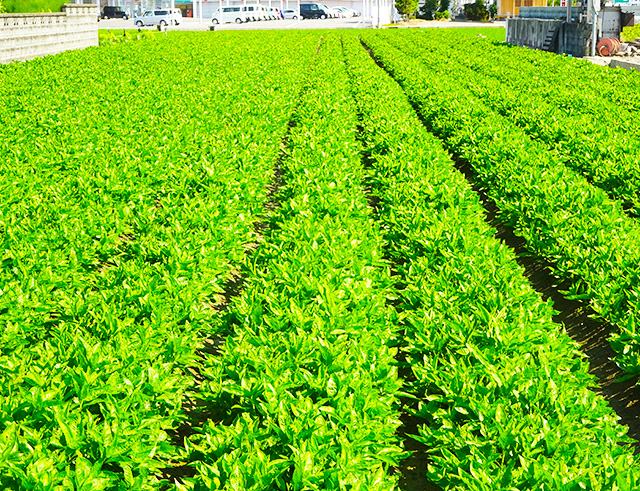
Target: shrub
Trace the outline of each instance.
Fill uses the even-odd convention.
[[[640,38],[640,25],[635,26],[624,27],[620,37],[623,42],[628,42],[633,41]]]
[[[488,21],[490,17],[489,11],[485,5],[482,0],[477,0],[473,3],[464,5],[464,14],[466,18],[470,20],[481,21]]]
[[[4,5],[4,10],[9,13],[19,13],[42,12],[59,12],[64,4],[67,3],[63,0],[0,0],[0,5]]]
[[[447,10],[441,11],[443,12],[438,11],[434,13],[434,19],[437,20],[446,20],[450,19],[450,12]]]
[[[399,14],[406,18],[414,18],[418,9],[418,0],[396,0],[395,3],[396,8]]]

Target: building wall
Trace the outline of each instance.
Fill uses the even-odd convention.
[[[59,13],[23,14],[0,14],[0,64],[18,60],[24,60],[74,49],[80,49],[98,45],[97,5],[68,4],[63,7],[63,12]]]
[[[546,0],[498,0],[498,17],[506,18],[515,16],[519,15],[519,11],[520,7],[538,7],[547,6],[549,2]]]

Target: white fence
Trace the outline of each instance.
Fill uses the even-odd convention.
[[[68,4],[63,7],[62,13],[14,14],[0,14],[0,63],[5,63],[17,60],[24,60],[74,49],[79,49],[98,45],[97,5]]]

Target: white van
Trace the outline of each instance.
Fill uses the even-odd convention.
[[[180,9],[176,8],[172,9],[168,8],[163,9],[147,10],[140,16],[136,16],[134,19],[134,23],[137,27],[150,26],[154,26],[158,25],[162,26],[175,25],[179,25],[182,19],[182,15]]]
[[[225,6],[223,7],[219,7],[214,14],[212,20],[212,24],[229,23],[235,22],[239,24],[248,20],[245,12],[243,12],[243,7],[239,6]]]
[[[260,21],[268,19],[268,15],[267,8],[261,5],[257,4],[248,4],[243,7],[243,10],[246,14],[247,20],[254,21]]]

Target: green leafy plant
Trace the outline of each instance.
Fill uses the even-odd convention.
[[[640,24],[635,26],[628,26],[623,28],[621,35],[621,40],[624,42],[629,42],[634,41],[640,38]]]
[[[546,259],[553,265],[555,275],[571,283],[568,296],[589,300],[592,308],[601,316],[619,328],[611,337],[611,345],[618,354],[617,361],[623,369],[633,374],[640,374],[640,336],[635,327],[639,308],[637,288],[640,271],[640,247],[636,239],[640,234],[640,225],[626,214],[620,203],[609,199],[604,192],[564,165],[559,157],[545,146],[529,138],[523,130],[488,107],[484,101],[472,95],[465,85],[438,74],[440,62],[448,63],[410,40],[411,35],[398,44],[403,56],[418,62],[415,70],[424,70],[422,77],[430,76],[429,91],[409,81],[401,80],[433,131],[446,141],[450,150],[471,164],[481,182],[500,209],[502,219],[524,238],[532,252]],[[440,94],[447,94],[447,105]]]
[[[524,489],[632,489],[638,485],[637,460],[613,412],[602,398],[589,390],[593,382],[575,344],[552,319],[553,311],[530,287],[512,252],[494,237],[494,230],[487,224],[478,198],[436,138],[425,130],[400,87],[361,49],[356,39],[348,45],[345,59],[351,70],[354,95],[361,116],[362,138],[371,163],[370,182],[379,204],[377,209],[387,235],[387,253],[396,265],[400,299],[396,302],[403,314],[405,366],[411,369],[414,379],[406,389],[418,402],[413,414],[423,422],[416,437],[430,448],[429,478],[445,489],[493,490]],[[363,34],[364,41],[378,60],[398,79],[422,112],[451,122],[449,137],[456,137],[455,118],[438,101],[443,95],[464,98],[463,92],[441,91],[444,84],[436,83],[427,66],[415,63],[393,47],[402,36]],[[468,100],[455,109],[462,116]],[[617,441],[602,445],[614,433]],[[514,466],[515,455],[525,468]],[[604,463],[616,461],[612,468]]]
[[[558,86],[573,78],[592,88],[636,81],[636,75],[610,71],[497,43],[500,32],[486,30],[444,33],[392,31],[170,33],[166,36],[101,32],[102,46],[4,67],[0,74],[0,251],[0,488],[5,489],[247,489],[391,490],[399,487],[399,468],[407,455],[399,422],[408,414],[419,424],[412,437],[428,447],[428,479],[451,490],[580,489],[631,491],[640,487],[637,463],[624,428],[599,394],[578,347],[553,320],[554,310],[530,286],[510,249],[496,239],[478,198],[447,152],[471,167],[505,223],[526,241],[530,255],[552,262],[555,275],[569,284],[569,294],[589,301],[597,313],[620,328],[612,340],[621,366],[638,374],[640,337],[636,330],[640,225],[622,206],[625,186],[590,169],[579,141],[600,157],[607,146],[588,129],[558,130],[628,99],[628,106],[601,118],[617,118],[629,129],[640,95],[613,90],[596,99],[582,93],[568,101]],[[633,173],[620,157],[616,179],[631,181]],[[519,100],[514,94],[527,93],[532,102]]]
[[[60,12],[63,5],[68,2],[58,0],[3,0],[4,10],[9,13],[27,13],[50,12]]]
[[[221,307],[225,287],[245,259],[247,246],[258,239],[254,224],[260,220],[274,168],[307,61],[302,48],[293,64],[273,43],[257,43],[253,35],[221,39],[177,33],[174,39],[152,39],[66,54],[3,69],[0,141],[3,179],[0,207],[3,218],[0,312],[2,323],[0,365],[0,482],[2,489],[78,488],[83,482],[92,489],[158,489],[163,468],[171,468],[181,454],[182,440],[171,436],[184,419],[204,339],[224,329]],[[225,60],[241,54],[262,61],[250,67],[229,66]],[[297,38],[311,56],[318,41]],[[161,80],[183,81],[159,91]],[[102,75],[86,80],[86,69]],[[260,68],[273,60],[270,71]],[[133,94],[126,102],[121,94]]]

